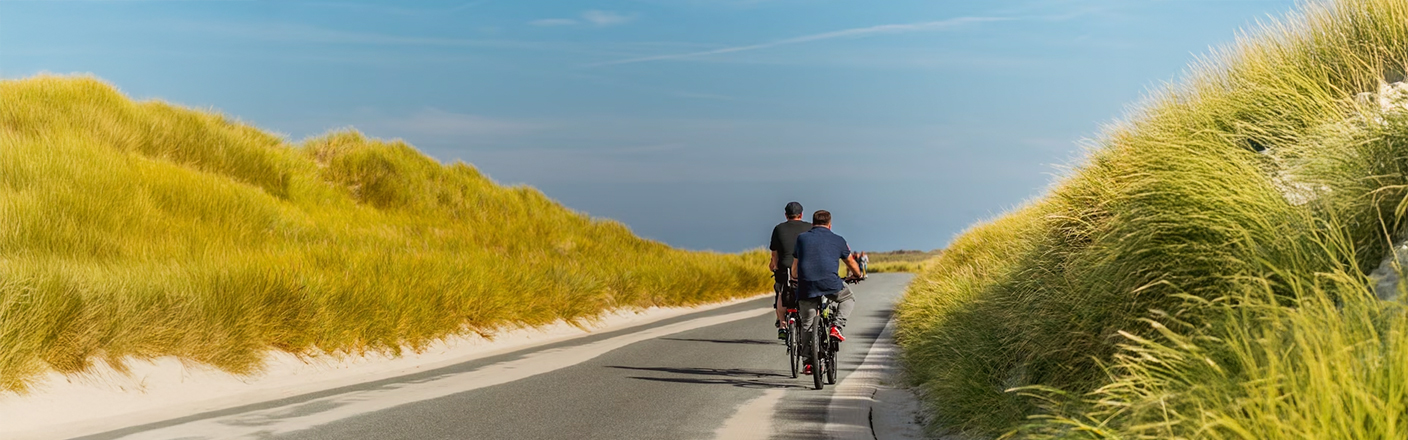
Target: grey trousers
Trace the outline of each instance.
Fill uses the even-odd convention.
[[[799,327],[804,354],[810,362],[811,329],[819,320],[816,313],[821,301],[821,297],[816,298],[804,298],[799,300],[799,313],[801,320]],[[838,302],[838,307],[836,321],[837,326],[842,328],[846,326],[848,318],[856,305],[851,291],[848,286],[833,295],[827,295],[832,300]],[[823,329],[824,333],[830,329]]]

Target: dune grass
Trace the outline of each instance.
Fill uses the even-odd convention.
[[[891,262],[871,263],[867,266],[867,273],[917,273],[923,270],[924,266],[923,262],[889,261]]]
[[[25,392],[43,372],[80,373],[102,361],[121,369],[127,360],[174,356],[241,374],[255,372],[270,349],[305,355],[411,350],[442,337],[470,333],[491,334],[500,328],[565,321],[580,323],[613,308],[692,305],[768,291],[770,284],[762,251],[733,254],[681,251],[634,235],[623,225],[570,211],[530,187],[501,187],[464,163],[443,165],[401,142],[369,139],[353,131],[333,133],[296,144],[217,114],[155,102],[135,102],[93,78],[42,76],[0,82],[0,392]]]
[[[933,259],[941,254],[941,250],[927,251],[903,251],[877,252],[869,252],[870,261],[866,272],[873,273],[889,273],[900,272],[917,273],[922,271],[925,266],[925,262]]]
[[[1408,69],[1408,3],[1386,0],[1344,0],[1307,6],[1282,21],[1270,23],[1195,67],[1189,78],[1150,99],[1126,121],[1108,129],[1086,161],[1044,197],[964,233],[917,276],[898,312],[900,341],[909,372],[933,410],[934,429],[961,431],[977,437],[1058,438],[1374,439],[1408,437],[1408,334],[1403,287],[1383,277],[1400,275],[1408,249],[1393,251],[1408,238],[1408,92],[1400,83]]]

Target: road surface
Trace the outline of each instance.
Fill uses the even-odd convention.
[[[738,438],[807,439],[835,437],[835,386],[813,391],[808,375],[791,379],[783,345],[775,338],[772,315],[766,311],[769,300],[754,301],[473,361],[426,372],[97,434],[83,439],[216,439],[237,438],[299,440],[370,439],[685,439]],[[911,277],[906,274],[876,274],[853,288],[858,301],[842,348],[838,386],[859,383],[866,373],[848,382],[890,320],[892,307]]]

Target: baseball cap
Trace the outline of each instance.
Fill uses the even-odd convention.
[[[793,201],[788,203],[785,207],[785,213],[788,217],[801,215],[803,212],[803,207],[799,202]]]

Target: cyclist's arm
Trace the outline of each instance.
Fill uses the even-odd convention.
[[[778,269],[778,252],[783,249],[780,235],[780,231],[778,227],[774,227],[770,237],[770,241],[769,248],[771,252],[771,258],[769,264],[769,268],[771,272],[776,272]]]
[[[795,257],[792,266],[790,276],[793,279],[799,279],[799,269],[798,271],[799,266],[798,264],[800,259]]]

